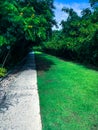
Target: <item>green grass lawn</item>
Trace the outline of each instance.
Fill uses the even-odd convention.
[[[98,130],[98,71],[92,70],[85,67],[85,66],[70,62],[62,60],[53,56],[48,55],[43,53],[36,53],[36,61],[38,73],[38,87],[40,100],[41,114],[42,120],[43,130]]]

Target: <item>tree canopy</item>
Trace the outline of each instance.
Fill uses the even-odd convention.
[[[91,8],[87,8],[82,10],[81,12],[81,16],[77,16],[79,15],[71,8],[67,8],[65,7],[61,10],[68,14],[68,16],[67,20],[62,20],[61,24],[62,28],[61,30],[55,31],[54,30],[53,38],[47,43],[45,43],[44,48],[44,50],[59,56],[61,56],[65,58],[74,59],[79,61],[80,62],[91,63],[89,64],[97,65],[98,67],[98,7],[97,9],[94,5],[92,11]],[[97,0],[95,1],[91,1],[90,0],[91,4],[95,5],[98,1]]]
[[[1,59],[3,59],[2,56],[4,56],[4,50],[2,49],[2,45],[3,46],[7,47],[8,45],[10,46],[12,51],[10,52],[15,53],[12,55],[18,55],[16,54],[20,52],[16,52],[18,51],[22,52],[22,48],[24,53],[25,49],[26,51],[26,48],[34,44],[38,44],[43,41],[50,37],[52,32],[52,27],[55,23],[54,16],[53,8],[54,10],[53,0],[23,0],[25,1],[17,0],[2,0],[4,1],[0,1],[0,43],[1,49],[0,53],[3,55],[1,55]],[[20,57],[21,57],[22,53],[20,53]],[[15,56],[14,58],[16,58]],[[2,63],[2,60],[1,61]]]

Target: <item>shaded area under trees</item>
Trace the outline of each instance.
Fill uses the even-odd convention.
[[[35,45],[39,44],[47,39],[51,36],[52,32],[52,26],[56,23],[54,19],[54,14],[53,10],[54,8],[53,4],[53,0],[45,0],[47,1],[41,0],[26,0],[22,1],[18,0],[19,1],[13,0],[3,0],[5,1],[0,1],[0,62],[1,66],[3,63],[5,64],[3,66],[18,62],[21,58],[23,58],[26,53],[27,55],[27,53],[32,46]],[[8,52],[9,54],[9,55],[6,60],[5,63],[4,62],[5,59]]]

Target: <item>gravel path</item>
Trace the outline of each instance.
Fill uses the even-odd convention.
[[[34,54],[32,53],[30,53],[27,57],[24,64],[19,71],[14,77],[14,78],[9,84],[9,86],[7,90],[5,99],[0,106],[0,130],[40,130],[42,129],[40,113],[39,100],[37,86],[37,77],[34,60]]]

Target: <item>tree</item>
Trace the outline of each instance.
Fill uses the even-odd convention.
[[[17,59],[23,55],[22,52],[24,53],[30,46],[41,42],[47,39],[51,35],[52,31],[52,27],[55,22],[53,18],[54,18],[53,5],[53,0],[23,0],[25,1],[17,0],[3,0],[5,1],[0,1],[0,31],[1,45],[9,44],[11,47],[11,53],[12,57],[16,55],[19,55],[15,57],[12,59]],[[7,45],[6,46],[7,48]],[[13,54],[14,53],[16,54]]]
[[[83,9],[81,12],[82,16],[82,18],[86,19],[90,19],[88,18],[90,17],[92,13],[90,9],[89,8],[85,8],[87,9]]]
[[[67,20],[61,22],[62,28],[60,31],[54,33],[53,38],[48,42],[47,43],[44,47],[45,47],[46,51],[50,52],[55,55],[58,55],[63,57],[68,58],[75,60],[78,60],[79,62],[83,62],[92,64],[98,66],[98,30],[98,11],[95,7],[93,11],[88,8],[84,9],[81,13],[82,15],[81,17],[77,15],[77,14],[73,9],[65,8],[61,9],[66,13],[68,14],[68,16]]]
[[[90,0],[90,3],[92,7],[96,7],[98,4],[98,0]]]

